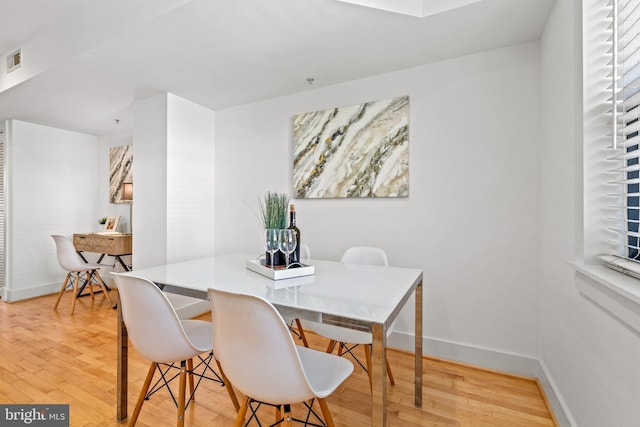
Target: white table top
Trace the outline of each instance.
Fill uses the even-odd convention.
[[[246,261],[256,257],[250,254],[230,254],[135,270],[124,274],[144,277],[158,284],[171,285],[182,289],[206,292],[209,288],[246,293],[261,296],[277,306],[310,313],[320,313],[367,324],[378,323],[389,326],[408,299],[415,288],[422,280],[422,270],[406,268],[354,265],[331,261],[312,260],[308,263],[315,267],[315,275],[274,281],[246,268]]]

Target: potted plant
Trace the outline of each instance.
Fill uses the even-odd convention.
[[[289,202],[289,196],[283,193],[267,192],[260,202],[260,216],[263,227],[264,230],[271,229],[283,229],[287,227],[287,218]],[[274,260],[273,265],[285,265],[285,259],[280,251],[274,253]],[[271,266],[271,255],[266,251],[266,264]]]

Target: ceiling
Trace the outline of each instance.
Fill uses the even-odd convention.
[[[396,14],[332,0],[112,0],[0,0],[0,49],[2,70],[0,80],[0,119],[18,119],[98,135],[131,133],[131,107],[133,103],[165,91],[215,110],[312,89],[464,55],[540,39],[554,0],[486,0],[424,18]],[[22,67],[4,76],[4,56],[22,47]],[[315,78],[313,85],[308,84],[307,77]]]

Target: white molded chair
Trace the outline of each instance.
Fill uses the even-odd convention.
[[[338,342],[338,355],[350,353],[359,364],[369,373],[371,369],[371,354],[372,334],[368,332],[359,331],[347,328],[315,322],[309,322],[305,321],[305,327],[319,335],[323,336],[330,339],[326,352],[331,353]],[[351,247],[346,250],[341,258],[341,262],[350,264],[389,266],[385,251],[379,248],[357,246],[359,247]],[[352,351],[357,345],[363,345],[365,350],[366,367],[356,358]],[[386,359],[386,369],[391,384],[395,383],[388,359]],[[395,322],[387,329],[387,336],[393,331]],[[371,378],[369,374],[370,384],[371,386]]]
[[[239,404],[232,388],[221,370],[219,375],[209,366],[213,353],[212,327],[210,322],[198,320],[181,320],[164,293],[152,282],[144,278],[112,273],[118,288],[123,319],[133,346],[144,357],[152,361],[129,424],[131,426],[135,425],[143,403],[149,396],[157,391],[156,387],[149,393],[149,387],[156,371],[160,371],[161,379],[155,384],[165,385],[178,408],[177,425],[183,427],[185,406],[194,398],[195,390],[193,380],[194,369],[193,358],[199,357],[200,365],[204,365],[204,372],[200,374],[198,384],[208,372],[216,377],[215,380],[227,385],[227,391],[237,411]],[[178,401],[176,401],[167,381],[161,381],[176,362],[180,362]],[[187,373],[188,375],[191,398],[185,403]],[[164,373],[159,365],[170,365]],[[200,357],[204,353],[210,354],[205,358]]]
[[[75,307],[76,300],[79,289],[80,275],[85,274],[86,285],[90,292],[91,297],[94,297],[93,285],[97,284],[103,292],[111,305],[113,305],[109,292],[104,282],[98,272],[102,265],[98,263],[88,263],[83,260],[77,252],[72,242],[68,237],[61,235],[51,235],[56,245],[58,263],[67,273],[62,285],[55,303],[53,309],[56,310],[63,294],[69,285],[72,285],[72,298],[71,313],[73,314]]]
[[[212,307],[215,356],[233,385],[246,396],[237,415],[235,427],[243,426],[246,413],[252,401],[268,404],[276,407],[276,424],[282,422],[289,427],[292,422],[290,405],[317,398],[327,426],[334,426],[332,418],[325,400],[353,371],[352,363],[340,357],[295,345],[286,323],[274,307],[262,297],[208,289]],[[280,407],[284,407],[285,417],[281,418]]]

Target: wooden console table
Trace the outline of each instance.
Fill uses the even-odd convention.
[[[132,254],[132,234],[111,234],[85,233],[83,234],[73,234],[73,243],[76,250],[82,256],[81,252],[89,252],[101,254],[97,262],[100,263],[105,255],[113,256],[126,272],[132,270],[120,257]]]

